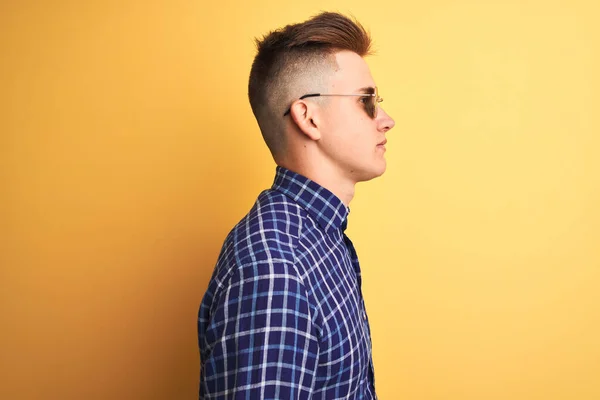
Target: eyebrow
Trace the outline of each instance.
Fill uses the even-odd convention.
[[[357,90],[357,92],[362,93],[368,94],[372,94],[375,93],[375,87],[369,86],[365,87],[363,87]]]

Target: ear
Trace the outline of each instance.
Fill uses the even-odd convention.
[[[290,115],[292,119],[298,127],[300,131],[310,139],[315,141],[320,140],[321,136],[320,127],[320,116],[318,108],[314,103],[306,102],[302,100],[298,100],[291,105]]]

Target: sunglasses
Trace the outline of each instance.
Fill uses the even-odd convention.
[[[311,97],[338,96],[346,96],[361,97],[362,102],[364,106],[366,112],[370,118],[374,119],[377,117],[378,103],[382,103],[383,98],[379,96],[377,87],[371,87],[364,89],[367,91],[372,93],[341,94],[320,94],[322,93],[305,94],[298,99],[301,100]],[[291,111],[291,105],[284,114],[284,117],[288,115]]]

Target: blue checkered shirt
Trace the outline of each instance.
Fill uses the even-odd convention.
[[[370,331],[361,289],[361,273],[355,249],[345,233],[349,210],[338,197],[313,181],[282,167],[277,167],[275,180],[272,188],[261,193],[252,209],[234,228],[226,238],[213,274],[199,310],[198,330],[201,364],[199,399],[375,399]]]

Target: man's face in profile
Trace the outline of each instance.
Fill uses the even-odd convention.
[[[324,118],[321,123],[322,139],[321,145],[323,150],[340,168],[342,173],[350,179],[356,182],[369,180],[383,174],[386,168],[385,151],[386,132],[394,126],[394,120],[381,108],[377,106],[374,118],[370,116],[365,107],[365,103],[373,100],[366,97],[352,96],[330,97],[323,107]],[[338,67],[329,82],[328,93],[342,94],[373,93],[376,85],[369,68],[364,59],[354,52],[342,51],[335,54]]]

